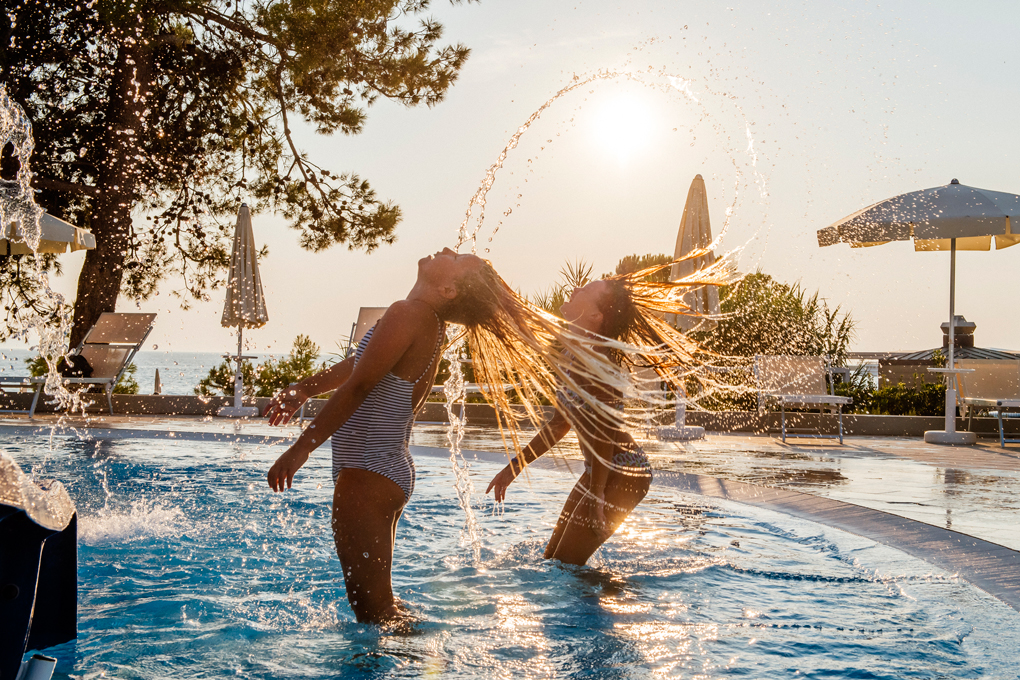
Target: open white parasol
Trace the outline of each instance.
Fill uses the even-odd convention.
[[[48,213],[43,212],[39,218],[40,238],[37,249],[33,251],[26,241],[26,237],[19,223],[10,223],[0,228],[0,255],[26,255],[36,253],[65,253],[70,246],[71,251],[94,249],[96,245],[95,236],[90,232],[75,226]]]
[[[950,251],[950,279],[948,360],[946,369],[928,369],[946,373],[947,379],[945,431],[926,431],[924,440],[931,443],[956,444],[973,444],[977,438],[972,432],[955,432],[956,374],[965,369],[954,368],[955,277],[956,253],[957,249],[989,251],[993,242],[998,250],[1020,243],[1020,195],[991,191],[963,185],[954,179],[948,185],[902,194],[875,204],[853,214],[817,232],[819,245],[823,247],[842,242],[855,247],[875,246],[894,241],[914,240],[915,251]]]

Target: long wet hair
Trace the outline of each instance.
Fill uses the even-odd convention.
[[[648,281],[651,276],[680,262],[707,254],[706,250],[698,250],[681,259],[625,274],[604,277],[608,291],[595,303],[603,316],[601,335],[622,342],[628,349],[612,353],[614,360],[630,369],[652,368],[664,382],[677,386],[693,370],[700,369],[712,354],[675,325],[680,316],[700,321],[712,321],[710,316],[691,308],[687,301],[693,293],[705,286],[718,286],[732,283],[739,278],[732,259],[726,257],[716,260],[713,264],[679,280],[663,282]]]
[[[446,318],[463,325],[476,379],[486,399],[496,408],[499,430],[507,453],[522,451],[521,428],[526,424],[539,429],[545,420],[541,404],[553,404],[579,433],[595,435],[606,427],[624,429],[628,419],[622,405],[626,399],[641,399],[654,406],[663,399],[641,393],[632,376],[633,369],[650,368],[667,384],[680,386],[704,364],[704,349],[665,320],[665,315],[699,316],[684,300],[684,295],[706,285],[721,285],[735,281],[736,273],[732,261],[724,257],[712,265],[676,282],[646,282],[648,276],[673,265],[674,261],[624,275],[608,277],[609,289],[597,304],[603,314],[602,334],[583,333],[519,295],[498,275],[488,261],[457,280],[458,294]],[[565,407],[562,397],[564,391],[583,404],[586,415],[578,416],[582,409]],[[620,395],[619,399],[605,400],[606,389]],[[706,251],[695,251],[688,258],[703,256]]]

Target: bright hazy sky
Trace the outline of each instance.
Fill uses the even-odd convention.
[[[303,252],[281,216],[254,215],[255,240],[270,247],[261,269],[271,321],[244,336],[254,353],[287,351],[297,333],[308,333],[327,353],[348,335],[359,306],[385,306],[410,291],[419,257],[455,242],[456,231],[485,172],[520,124],[574,77],[605,69],[627,70],[639,79],[616,78],[580,88],[551,104],[510,154],[489,196],[479,244],[503,276],[526,294],[549,286],[566,260],[585,259],[600,275],[629,253],[672,252],[688,186],[698,172],[706,179],[714,233],[718,234],[732,208],[720,251],[741,248],[740,269],[761,269],[782,281],[799,283],[852,313],[858,325],[857,351],[916,350],[940,344],[939,324],[948,318],[949,253],[915,253],[910,242],[852,251],[847,245],[818,248],[815,231],[863,207],[898,193],[946,184],[953,178],[976,187],[1020,193],[1020,91],[1018,87],[1020,2],[901,1],[695,2],[483,0],[480,4],[453,6],[434,0],[433,14],[446,26],[445,39],[469,45],[473,52],[447,99],[432,109],[407,109],[382,101],[370,110],[364,134],[356,137],[320,137],[303,130],[300,142],[316,161],[334,172],[355,171],[404,210],[397,243],[368,254],[338,248],[319,254]],[[961,253],[958,260],[957,311],[976,323],[978,346],[1020,349],[1020,323],[1014,310],[1020,247],[999,252]],[[219,325],[223,292],[184,313],[170,294],[174,281],[140,308],[160,313],[146,350],[230,351],[237,341]],[[55,288],[72,296],[83,253],[64,255],[65,274]],[[672,87],[669,76],[688,80],[691,98]],[[133,311],[136,304],[123,298],[117,311]],[[757,159],[747,153],[749,129]]]

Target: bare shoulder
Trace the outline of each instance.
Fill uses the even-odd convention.
[[[426,321],[430,321],[434,322],[435,316],[430,307],[423,303],[409,300],[400,300],[392,303],[380,321],[385,320],[391,322],[399,322],[403,324]]]
[[[412,300],[403,299],[394,302],[389,306],[386,315],[393,314],[418,316],[423,318],[428,317],[435,317],[429,306],[423,302]]]
[[[405,300],[393,302],[379,322],[379,330],[388,335],[392,334],[411,337],[419,337],[426,326],[430,328],[435,327],[435,314],[428,306],[420,302]]]

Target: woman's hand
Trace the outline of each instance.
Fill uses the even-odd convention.
[[[264,416],[269,418],[269,424],[274,426],[286,424],[300,407],[306,402],[309,397],[299,385],[293,385],[284,388],[273,397],[266,409]]]
[[[505,497],[506,490],[516,477],[508,465],[493,478],[486,489],[485,493],[488,494],[490,490],[494,490],[494,500],[502,503]]]
[[[276,492],[291,488],[296,471],[308,460],[308,453],[298,452],[292,447],[279,457],[268,472],[267,479],[269,486]]]

